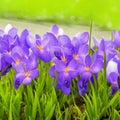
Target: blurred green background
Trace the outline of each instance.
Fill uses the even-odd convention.
[[[55,23],[75,24],[78,24],[89,25],[91,20],[96,25],[110,30],[113,29],[120,29],[120,0],[0,0],[0,17],[3,18],[12,18],[16,19],[16,18],[29,20],[34,21],[52,22]]]

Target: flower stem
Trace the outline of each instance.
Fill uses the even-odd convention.
[[[90,26],[90,34],[89,45],[90,49],[91,48],[91,44],[92,36],[92,29],[93,21],[91,19]]]

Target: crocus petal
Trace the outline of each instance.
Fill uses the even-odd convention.
[[[29,47],[31,47],[35,46],[36,41],[34,37],[33,36],[29,34],[26,39],[26,42]]]
[[[39,70],[38,69],[34,69],[36,70],[32,70],[30,73],[30,77],[33,79],[36,78],[39,74]]]
[[[8,34],[9,30],[13,27],[12,26],[11,24],[7,24],[4,30],[5,34]]]
[[[57,25],[55,24],[54,24],[51,29],[51,30],[54,34],[58,34],[58,29],[59,29]]]
[[[16,71],[17,72],[19,73],[24,71],[23,65],[21,64],[17,65],[14,63],[12,63],[12,66]]]
[[[98,60],[94,62],[91,68],[91,72],[94,73],[98,73],[103,67],[103,62],[99,60],[98,62]]]
[[[114,42],[116,46],[120,47],[120,31],[113,30],[113,32]]]
[[[64,72],[58,72],[58,83],[62,85],[63,85],[65,80],[66,80],[69,81],[67,80],[71,81],[71,78],[69,74]]]
[[[2,54],[0,52],[0,72],[2,68]]]
[[[13,27],[13,28],[10,29],[8,33],[13,39],[15,37],[17,33],[17,29]]]
[[[39,53],[39,55],[40,59],[44,61],[45,62],[50,62],[50,61],[52,58],[51,54],[49,54],[51,53],[45,50],[43,50],[43,51]]]
[[[3,41],[4,39],[7,43],[8,42],[9,47],[10,45],[14,45],[15,39],[13,38],[9,35],[4,35],[3,37]]]
[[[20,46],[15,46],[12,50],[12,55],[16,54],[16,53],[20,55],[20,56],[24,56],[25,52],[23,50]]]
[[[31,83],[32,79],[30,77],[26,77],[22,82],[23,84],[27,85]]]
[[[66,55],[71,55],[72,54],[72,50],[73,46],[70,46],[73,44],[68,44],[62,47],[61,45],[61,47],[62,49]]]
[[[79,72],[77,70],[75,71],[69,71],[69,74],[71,78],[76,78],[77,77]]]
[[[58,45],[58,42],[55,36],[51,33],[47,32],[43,37],[42,45],[45,47],[45,46],[49,47],[47,46],[51,47],[49,46],[54,46]]]
[[[110,73],[113,72],[118,73],[118,67],[116,62],[112,60],[110,60],[107,65],[106,69],[107,73],[107,75],[108,77]]]
[[[118,86],[118,82],[117,82],[118,78],[118,74],[114,72],[111,72],[108,77],[108,81],[113,84],[115,80],[117,83],[117,84],[114,84]]]
[[[49,70],[50,75],[54,78],[55,78],[55,66],[51,66]]]
[[[88,42],[89,38],[89,33],[87,32],[82,32],[84,33],[79,33],[76,35],[79,40],[79,44],[82,44],[80,45],[85,44]]]
[[[83,97],[84,96],[88,89],[88,82],[84,81],[86,80],[82,78],[80,79],[79,79],[77,84],[79,92],[79,95],[80,93]]]
[[[71,42],[74,47],[80,46],[79,45],[79,41],[77,37],[73,37],[72,41]]]
[[[37,34],[35,35],[36,43],[37,45],[41,45],[41,37]]]
[[[61,85],[61,88],[64,94],[69,94],[71,90],[71,88],[70,87],[66,87],[64,84],[62,87]],[[70,84],[70,83],[69,82],[69,84]]]
[[[57,75],[58,79],[58,84],[61,85],[64,83],[64,72],[58,72],[58,77]]]
[[[30,58],[26,61],[28,65],[28,69],[34,69],[38,67],[38,60],[34,54],[32,54],[28,57]]]
[[[78,70],[81,75],[85,70],[85,66],[83,64],[79,64],[78,66]]]
[[[93,38],[94,46],[97,47],[99,47],[99,43],[100,44],[98,40],[97,42],[97,40],[94,36]]]
[[[78,64],[76,60],[71,60],[68,65],[69,69],[72,71],[76,70],[78,68]]]
[[[87,54],[89,47],[87,44],[85,45],[83,45],[79,47],[79,49],[78,54],[83,55]]]
[[[58,40],[61,45],[66,45],[71,43],[71,42],[70,38],[66,35],[62,35],[58,37]]]
[[[22,46],[25,46],[26,44],[26,39],[29,34],[28,30],[26,29],[24,30],[23,30],[20,36],[19,41]]]
[[[14,86],[17,90],[20,84],[21,84],[25,77],[23,73],[17,73],[14,80]]]
[[[92,73],[90,72],[83,72],[81,75],[83,79],[85,79],[89,81],[92,76]]]
[[[63,35],[64,34],[64,30],[61,28],[59,28],[58,31],[58,35]]]
[[[4,32],[1,28],[0,30],[0,36],[3,36],[4,34]]]
[[[18,64],[12,63],[12,66],[16,72],[20,72],[24,71],[24,69],[22,65],[20,64]]]
[[[63,90],[62,91],[66,94],[69,94],[70,92],[71,83],[71,79],[69,75],[70,74],[64,74],[64,72],[60,72],[59,74],[58,72],[58,80],[59,88]]]
[[[53,52],[55,56],[56,57],[60,60],[61,60],[61,56],[62,57],[64,52],[63,51],[60,47],[55,46],[54,48],[53,46]]]
[[[60,72],[64,71],[64,70],[66,66],[66,64],[64,62],[57,60],[55,62],[56,65],[55,66],[56,71]]]
[[[90,55],[87,55],[85,58],[85,65],[88,67],[90,67],[92,63],[92,59],[91,59]]]
[[[102,39],[99,46],[99,50],[105,52],[106,46],[105,48],[105,43],[104,39]]]
[[[119,61],[117,66],[118,70],[119,75],[120,73],[120,63]]]
[[[18,53],[14,53],[13,55],[12,53],[12,59],[13,57],[14,61],[17,59],[21,60],[22,58]]]
[[[3,54],[3,57],[6,62],[10,64],[12,64],[13,60],[11,55],[7,54]]]
[[[9,44],[8,43],[4,41],[0,41],[0,52],[2,53],[3,52],[7,52],[9,48]]]

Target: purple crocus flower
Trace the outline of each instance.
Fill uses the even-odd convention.
[[[18,53],[14,53],[12,56],[13,62],[12,61],[12,66],[16,71],[22,67],[23,61],[22,61],[24,58],[24,56],[20,56]]]
[[[88,80],[84,79],[85,78],[80,78],[78,81],[77,86],[78,84],[79,95],[80,93],[83,97],[84,96],[88,89]]]
[[[36,44],[32,49],[35,54],[42,60],[45,62],[48,62],[52,59],[53,55],[52,51],[52,47],[57,45],[58,43],[58,42],[54,36],[50,33],[48,33],[44,35],[43,39],[42,41],[39,35],[36,35]]]
[[[55,65],[52,65],[49,69],[49,74],[54,78],[56,78],[55,71]]]
[[[85,45],[77,46],[73,47],[72,52],[72,56],[74,60],[79,61],[83,60],[83,59],[86,55],[88,52],[88,45],[86,43]]]
[[[29,54],[29,51],[30,47],[27,40],[28,40],[29,32],[27,29],[24,29],[21,34],[19,38],[18,40],[17,38],[16,45],[16,46],[20,46],[26,54]]]
[[[118,52],[114,49],[114,45],[113,41],[109,40],[106,40],[102,39],[101,42],[98,42],[94,37],[94,44],[95,44],[94,48],[97,47],[98,47],[98,54],[104,57],[104,53],[106,52],[106,54],[107,62],[115,56]]]
[[[12,37],[5,35],[1,41],[0,42],[0,52],[1,52],[4,59],[7,63],[11,64],[12,62],[11,53],[12,49],[14,46],[15,45],[10,45],[8,39],[12,39],[10,38]]]
[[[17,34],[17,30],[14,26],[13,28],[9,23],[8,26],[7,24],[4,30],[0,30],[0,36],[4,37],[2,36],[7,35],[8,35],[12,37],[13,38],[15,38]]]
[[[109,61],[107,65],[106,72],[107,70],[107,78],[108,82],[110,82],[112,86],[111,94],[113,94],[119,89],[119,85],[118,82],[120,73],[119,72],[120,70],[119,65],[120,67],[119,61],[115,61],[117,60],[113,61],[115,60],[113,59]]]
[[[66,53],[65,48],[64,50],[60,47],[55,47],[54,50],[54,56],[59,60],[63,62],[68,63],[70,60],[71,62],[72,56]],[[51,60],[54,61],[56,59],[54,58]]]
[[[39,70],[37,68],[38,63],[37,62],[36,57],[32,54],[28,59],[24,59],[22,64],[16,67],[16,71],[17,73],[14,80],[14,85],[16,89],[18,88],[20,84],[25,84],[26,85],[30,84],[32,80],[38,76],[39,72]]]
[[[58,46],[61,47],[61,48],[64,52],[66,55],[71,55],[73,47],[72,42],[71,44],[71,39],[66,35],[60,35],[58,38]]]
[[[73,45],[76,46],[80,46],[88,43],[89,37],[90,37],[88,32],[85,32],[81,33],[77,33],[75,37],[73,37],[72,42]]]
[[[7,72],[9,72],[12,66],[6,62],[2,56],[2,54],[0,54],[0,77],[4,75],[6,75]]]
[[[60,61],[56,61],[55,69],[58,73],[58,83],[57,87],[62,90],[65,94],[69,94],[70,92],[71,82],[72,78],[75,78],[78,74],[77,68],[78,66],[76,61],[72,60],[67,64],[63,63],[65,62]]]
[[[111,72],[108,77],[108,82],[110,82],[112,86],[111,94],[113,94],[119,89],[118,78],[118,74],[114,72]]]
[[[86,77],[85,78],[87,77],[89,80],[91,78],[93,73],[98,73],[103,67],[103,63],[101,59],[95,59],[95,62],[93,58],[92,60],[92,57],[89,55],[87,55],[82,63],[80,63],[79,68],[80,76],[81,74],[82,78]]]
[[[72,53],[73,59],[80,61],[79,60],[81,61],[82,58],[83,60],[84,55],[85,57],[87,53],[89,48],[87,43],[89,39],[89,33],[87,32],[83,32],[85,33],[78,33],[74,38],[73,36],[72,42],[73,48],[72,49]]]
[[[118,63],[115,61],[113,60],[115,59],[111,59],[107,64],[106,68],[107,74],[107,79],[108,77],[110,74],[110,73],[114,72],[114,73],[118,74],[118,69],[119,71],[118,67]]]
[[[60,28],[55,24],[54,24],[51,29],[51,31],[55,36],[57,38],[60,36],[58,35],[63,35],[64,32],[62,28]]]
[[[113,34],[114,40],[113,38],[115,46],[120,47],[120,31],[114,30],[113,29]]]

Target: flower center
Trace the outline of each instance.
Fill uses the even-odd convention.
[[[58,34],[54,35],[57,37],[55,38],[58,38]]]
[[[90,71],[90,67],[87,67],[86,65],[85,69],[86,71]]]
[[[77,54],[73,54],[73,57],[76,61],[78,59],[78,55]]]
[[[25,76],[28,77],[30,76],[30,72],[28,70],[26,73],[25,71]]]
[[[69,72],[69,68],[67,66],[64,71],[67,73]]]
[[[66,62],[67,61],[65,57],[63,55],[62,60],[62,62]]]
[[[116,85],[117,83],[117,81],[114,81],[113,84]]]
[[[20,64],[20,60],[18,59],[16,59],[15,63],[18,64]]]
[[[37,45],[37,47],[41,52],[43,50],[43,46],[41,45]]]

